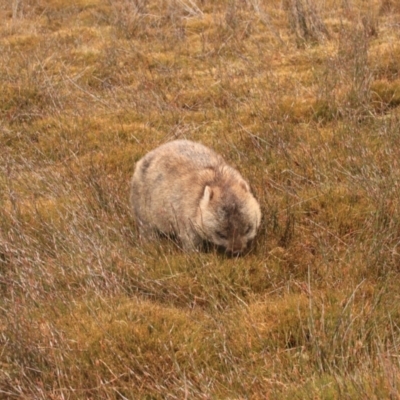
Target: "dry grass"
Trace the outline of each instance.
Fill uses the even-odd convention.
[[[0,6],[0,98],[0,398],[71,399],[212,399],[311,398],[315,399],[400,398],[400,294],[400,9],[394,0],[327,1],[322,4],[312,0],[263,1],[123,0],[101,2],[97,0],[14,0]],[[128,183],[136,160],[157,145],[178,137],[200,141],[218,150],[248,178],[263,208],[263,225],[252,253],[235,260],[216,254],[186,254],[168,239],[140,246],[128,202]]]

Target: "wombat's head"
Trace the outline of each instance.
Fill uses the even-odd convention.
[[[259,204],[253,196],[247,183],[243,180],[232,185],[224,186],[205,186],[204,192],[200,201],[196,224],[199,230],[199,234],[206,240],[218,246],[225,248],[226,252],[234,255],[242,253],[256,235],[261,219],[261,213]]]

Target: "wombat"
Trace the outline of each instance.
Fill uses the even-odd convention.
[[[148,237],[152,231],[175,235],[181,242],[185,250],[202,249],[205,242],[211,243],[223,248],[228,253],[235,255],[243,252],[255,236],[261,220],[260,206],[252,194],[249,185],[243,178],[240,173],[226,163],[223,158],[212,150],[201,144],[187,140],[175,140],[162,145],[151,151],[137,162],[131,182],[131,190],[130,199],[141,237]]]

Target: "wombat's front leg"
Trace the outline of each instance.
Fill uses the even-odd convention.
[[[191,230],[189,230],[180,236],[182,244],[183,249],[188,252],[199,251],[202,247],[203,240],[201,238],[195,231]]]

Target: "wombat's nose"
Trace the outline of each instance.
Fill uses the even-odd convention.
[[[229,252],[233,255],[240,255],[238,254],[242,253],[246,246],[242,243],[239,241],[231,244],[231,245],[228,249]]]

